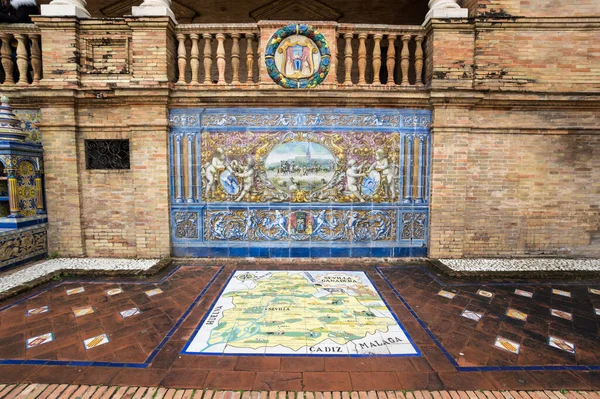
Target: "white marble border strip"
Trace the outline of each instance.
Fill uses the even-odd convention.
[[[61,258],[59,259],[53,259],[33,264],[15,271],[9,271],[0,275],[0,293],[2,293],[57,271],[61,270],[65,271],[74,270],[97,271],[147,271],[158,263],[160,259],[125,259],[103,258]]]
[[[539,258],[531,258],[527,259],[439,259],[440,262],[454,271],[473,272],[479,271],[492,272],[536,271],[600,271],[600,259],[561,259]]]

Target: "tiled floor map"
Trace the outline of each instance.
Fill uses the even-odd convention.
[[[365,273],[360,271],[236,271],[188,344],[182,352],[188,354],[252,354],[271,355],[358,356],[364,355],[413,356],[420,354]]]

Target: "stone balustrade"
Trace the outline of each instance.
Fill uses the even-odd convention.
[[[0,74],[1,86],[13,85],[26,86],[39,84],[42,75],[41,39],[39,29],[33,24],[0,24],[0,38],[1,42],[0,53],[2,70]]]
[[[259,30],[256,24],[204,25],[196,24],[192,25],[178,25],[176,29],[178,78],[175,84],[182,85],[190,84],[217,85],[238,85],[242,84],[249,85],[258,83],[257,63],[259,58],[257,44]]]
[[[350,86],[360,86],[369,85],[373,87],[407,87],[411,86],[420,87],[424,85],[423,75],[424,57],[423,45],[425,38],[425,33],[420,27],[406,26],[371,25],[350,25],[340,24],[338,31],[339,64],[338,83]]]
[[[334,85],[320,86],[324,89],[333,89],[340,85],[362,87],[366,86],[370,89],[385,88],[424,87],[424,50],[425,30],[419,26],[364,25],[334,24],[337,34],[337,46],[332,46],[332,53],[337,56],[337,66],[329,72],[335,76]],[[259,63],[268,37],[263,36],[260,24],[195,25],[178,25],[176,29],[178,77],[175,84],[182,85],[258,85],[260,76],[265,76],[263,63]],[[263,85],[273,82],[261,81]]]

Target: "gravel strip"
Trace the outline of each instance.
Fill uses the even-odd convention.
[[[439,259],[440,262],[454,271],[471,272],[480,271],[491,272],[514,271],[600,271],[600,259],[560,259],[538,258],[532,258],[528,259]]]
[[[158,263],[160,259],[123,259],[101,258],[59,258],[37,263],[14,272],[9,272],[4,275],[0,275],[0,293],[4,292],[21,285],[39,278],[59,270],[83,270],[106,271],[144,271],[149,269]]]

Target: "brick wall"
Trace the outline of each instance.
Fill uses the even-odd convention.
[[[167,115],[165,106],[132,105],[114,106],[101,106],[95,104],[79,108],[80,133],[78,136],[79,162],[82,208],[81,216],[86,250],[86,256],[156,257],[169,255],[169,235],[167,147]],[[84,139],[130,139],[131,166],[129,170],[86,170]]]
[[[434,161],[432,178],[431,257],[519,256],[530,255],[600,256],[600,206],[597,200],[600,196],[600,136],[596,134],[565,134],[476,134],[434,133]]]
[[[600,3],[596,0],[579,0],[576,2],[569,3],[562,1],[533,0],[465,0],[462,7],[474,8],[477,2],[477,12],[479,16],[494,16],[501,12],[514,16],[539,17],[577,17],[600,16]]]
[[[518,23],[507,23],[501,28],[492,26],[488,29],[483,29],[478,32],[476,44],[476,65],[475,88],[485,90],[489,89],[508,90],[550,90],[554,92],[566,91],[573,92],[597,92],[600,85],[600,30],[591,31],[575,29],[564,26],[541,30],[534,25],[522,26]]]
[[[76,134],[76,115],[73,101],[68,104],[41,107],[42,114],[40,128],[42,132],[42,143],[44,147],[44,155],[47,214],[49,219],[48,238],[49,254],[57,252],[62,256],[85,256],[85,246],[81,221],[81,190],[79,178],[79,167]]]

